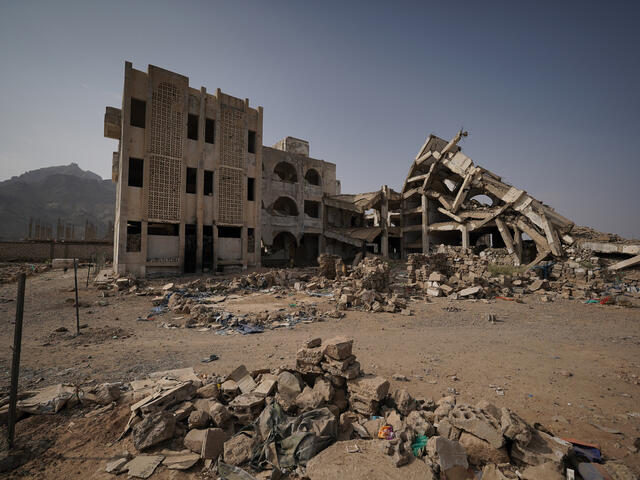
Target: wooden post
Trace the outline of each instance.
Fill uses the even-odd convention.
[[[11,375],[10,397],[8,417],[8,443],[10,448],[13,448],[14,444],[17,399],[20,361],[23,317],[24,307],[24,300],[26,277],[25,272],[18,275],[18,287],[14,335],[13,358],[12,360]]]
[[[78,259],[74,258],[74,273],[75,291],[75,295],[76,317],[76,326],[77,334],[78,336],[80,332],[79,313],[79,306],[78,293],[77,270],[77,260]]]
[[[86,281],[86,288],[88,288],[89,279],[90,275],[90,272],[92,265],[93,264],[89,263],[88,268],[87,276]]]

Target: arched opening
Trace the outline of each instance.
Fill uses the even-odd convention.
[[[274,169],[274,173],[281,181],[294,183],[298,181],[297,174],[295,167],[291,164],[283,161],[278,163]]]
[[[305,179],[308,184],[317,186],[321,186],[321,178],[319,174],[315,169],[312,168],[307,171],[305,175]]]
[[[494,202],[492,198],[488,196],[483,194],[479,194],[472,197],[469,201],[470,202],[476,201],[479,205],[484,206],[493,206]]]
[[[272,212],[277,215],[284,216],[298,216],[299,214],[298,208],[296,204],[290,197],[282,196],[277,199],[273,204],[271,208]]]
[[[293,267],[296,256],[296,252],[298,248],[297,240],[293,234],[287,231],[282,231],[275,235],[271,245],[267,246],[263,249],[262,260],[263,265],[267,266],[284,267],[288,266]]]

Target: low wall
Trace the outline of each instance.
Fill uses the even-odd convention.
[[[17,261],[45,262],[54,258],[77,258],[82,261],[88,261],[100,253],[104,253],[106,260],[111,261],[113,256],[113,245],[111,242],[97,241],[71,241],[67,242],[45,241],[4,241],[0,243],[0,261],[6,262]]]

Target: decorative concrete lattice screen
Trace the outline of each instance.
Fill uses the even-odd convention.
[[[182,161],[179,159],[155,155],[150,156],[150,172],[148,206],[148,217],[151,219],[179,221],[181,209],[180,206],[180,194],[182,167]]]
[[[221,167],[219,171],[217,188],[219,207],[219,222],[229,224],[243,224],[243,197],[242,180],[244,176],[242,171],[237,169],[225,167]]]
[[[244,119],[244,112],[224,105],[221,110],[221,166],[218,178],[218,190],[219,220],[221,223],[238,224],[243,224],[243,183],[246,153]]]
[[[180,89],[171,83],[161,82],[152,93],[151,131],[150,138],[150,177],[148,195],[148,217],[151,219],[179,221],[181,212],[180,197],[180,191],[182,182],[184,114],[177,108],[182,98]]]
[[[245,154],[246,147],[245,143],[244,126],[244,112],[231,107],[223,107],[222,112],[221,131],[222,129],[221,160],[222,165],[238,168],[244,168]]]

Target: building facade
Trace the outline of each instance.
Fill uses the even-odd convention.
[[[263,108],[251,108],[248,99],[241,99],[222,93],[219,88],[212,95],[204,88],[191,88],[187,77],[149,64],[147,72],[134,69],[130,62],[125,62],[122,109],[107,107],[104,119],[104,136],[120,141],[112,159],[112,178],[117,184],[114,229],[114,269],[117,274],[189,273],[261,266],[263,254],[267,261],[282,263],[312,261],[322,250],[323,215],[322,196],[341,193],[334,164],[310,158],[308,142],[288,137],[269,148],[262,145]]]

